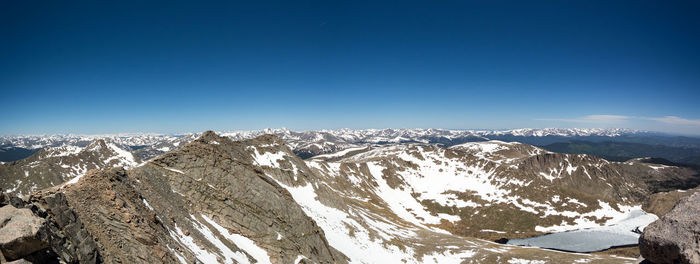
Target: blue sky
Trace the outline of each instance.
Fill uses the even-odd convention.
[[[700,14],[700,1],[311,1],[188,2],[96,1],[8,1],[0,11],[0,134],[155,132],[175,132],[286,127],[292,129],[416,127],[495,129],[529,127],[618,127],[700,135]]]

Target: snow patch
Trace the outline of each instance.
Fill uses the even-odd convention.
[[[204,215],[201,215],[204,220],[211,225],[221,234],[227,239],[235,244],[235,245],[249,254],[259,263],[271,263],[270,258],[267,251],[256,245],[254,241],[250,239],[239,234],[230,233],[227,229],[219,225],[211,219]]]
[[[174,172],[181,174],[184,174],[184,172],[180,170],[168,167],[163,167],[164,169]]]
[[[258,153],[258,152],[257,148],[251,146],[253,149],[252,154],[253,152],[253,158],[258,165],[262,166],[266,166],[276,168],[280,168],[280,164],[277,162],[280,160],[284,160],[286,153],[282,151],[279,151],[275,153],[265,152],[261,153],[263,154]]]

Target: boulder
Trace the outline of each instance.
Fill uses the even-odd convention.
[[[15,260],[31,254],[37,251],[48,247],[45,220],[34,215],[30,209],[18,209],[10,205],[6,205],[0,208],[0,249],[7,260]]]
[[[697,192],[692,195],[684,198],[679,201],[671,211],[658,220],[646,227],[639,239],[640,254],[646,259],[656,264],[673,263],[700,263],[700,192]]]

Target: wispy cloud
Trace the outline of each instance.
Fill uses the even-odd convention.
[[[583,117],[575,118],[542,118],[536,119],[542,121],[557,121],[561,122],[582,123],[617,123],[633,118],[629,116],[619,115],[588,115]]]
[[[615,124],[630,120],[649,120],[671,125],[688,126],[700,126],[700,120],[696,119],[688,119],[676,116],[652,117],[635,116],[615,115],[588,115],[583,117],[573,118],[540,118],[535,120],[544,121],[553,121],[575,123],[582,123]]]
[[[666,116],[664,117],[652,117],[642,118],[644,119],[656,121],[661,122],[667,124],[678,125],[699,126],[700,126],[700,120],[687,119],[675,116]]]

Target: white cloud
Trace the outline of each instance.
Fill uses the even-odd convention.
[[[700,120],[687,119],[675,116],[666,116],[664,117],[653,117],[641,118],[643,119],[652,120],[660,122],[667,124],[678,125],[699,126],[700,126]]]
[[[558,121],[562,122],[581,123],[617,123],[633,118],[629,116],[619,115],[588,115],[583,117],[575,118],[542,118],[536,120],[545,121]]]
[[[593,122],[618,122],[626,120],[631,118],[633,118],[629,116],[617,115],[589,115],[582,118],[583,120]]]
[[[641,121],[653,121],[664,125],[668,125],[677,127],[696,128],[700,127],[700,119],[688,119],[676,116],[652,117],[636,116],[614,115],[589,115],[575,118],[541,118],[535,120],[544,121],[550,121],[572,123],[604,124],[610,125],[627,123],[625,124],[638,123]]]

